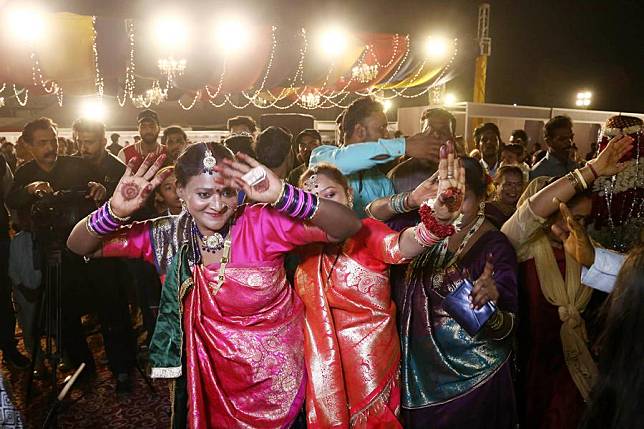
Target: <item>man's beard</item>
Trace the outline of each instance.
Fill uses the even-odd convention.
[[[141,136],[142,140],[142,143],[149,145],[152,145],[156,143],[158,138],[158,134],[155,135],[147,134],[145,136]]]

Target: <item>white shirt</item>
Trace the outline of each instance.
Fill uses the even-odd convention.
[[[600,248],[595,248],[595,258],[593,264],[590,268],[582,267],[581,283],[587,286],[604,292],[609,293],[613,290],[617,275],[622,267],[625,258],[624,254]]]

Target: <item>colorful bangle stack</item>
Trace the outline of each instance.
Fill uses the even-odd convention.
[[[407,213],[413,210],[413,208],[410,208],[408,204],[408,199],[411,193],[409,192],[404,192],[399,194],[395,194],[390,197],[389,202],[390,207],[394,213],[398,214],[402,214]]]
[[[579,169],[575,169],[574,171],[568,173],[565,177],[569,180],[576,190],[578,192],[582,192],[588,189],[588,185]]]
[[[284,182],[282,190],[278,199],[272,205],[279,211],[295,218],[306,220],[311,220],[316,214],[319,207],[319,200],[318,196],[314,194],[295,187],[285,182]]]
[[[86,228],[94,236],[100,237],[108,235],[116,231],[130,219],[128,218],[119,217],[114,214],[111,208],[109,200],[106,203],[89,215],[86,219]]]
[[[441,241],[438,237],[431,233],[423,223],[419,223],[414,229],[414,237],[418,244],[424,247],[430,247],[437,243]]]
[[[455,227],[451,224],[447,225],[439,223],[434,214],[433,210],[424,204],[419,211],[422,222],[417,225],[414,229],[414,237],[419,244],[424,247],[429,247],[441,241],[455,233]]]

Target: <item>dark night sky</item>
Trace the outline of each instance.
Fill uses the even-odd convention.
[[[577,90],[587,88],[593,91],[593,109],[644,112],[644,1],[606,1],[588,0],[582,1],[492,0],[491,22],[492,52],[488,68],[487,102],[572,107]],[[232,2],[197,0],[171,1],[194,13],[213,14],[219,4],[234,4],[259,21],[285,26],[314,28],[320,22],[339,19],[358,30],[408,33],[418,36],[438,31],[459,38],[461,51],[454,80],[447,86],[465,99],[471,99],[477,11],[479,2],[459,0],[416,0],[346,0],[342,1],[282,0],[239,0]],[[146,16],[163,2],[158,0],[49,0],[60,9],[101,15]]]

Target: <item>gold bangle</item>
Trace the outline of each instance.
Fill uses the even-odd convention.
[[[271,204],[272,207],[274,207],[280,202],[284,195],[286,188],[286,183],[283,179],[282,182],[282,188],[280,193],[277,199],[272,203]]]
[[[572,172],[570,172],[566,174],[565,177],[569,180],[576,192],[579,191],[581,186],[578,179],[574,173]]]
[[[502,312],[500,311],[496,311],[492,317],[490,319],[488,323],[488,327],[492,330],[495,331],[500,329],[503,325],[503,319]]]
[[[126,223],[130,220],[131,216],[125,217],[116,216],[111,207],[111,199],[108,199],[107,204],[107,208],[109,215],[113,217],[116,220],[121,223]]]
[[[588,185],[584,178],[579,169],[575,169],[573,172],[578,179],[581,185],[583,191],[587,190],[588,189]]]

